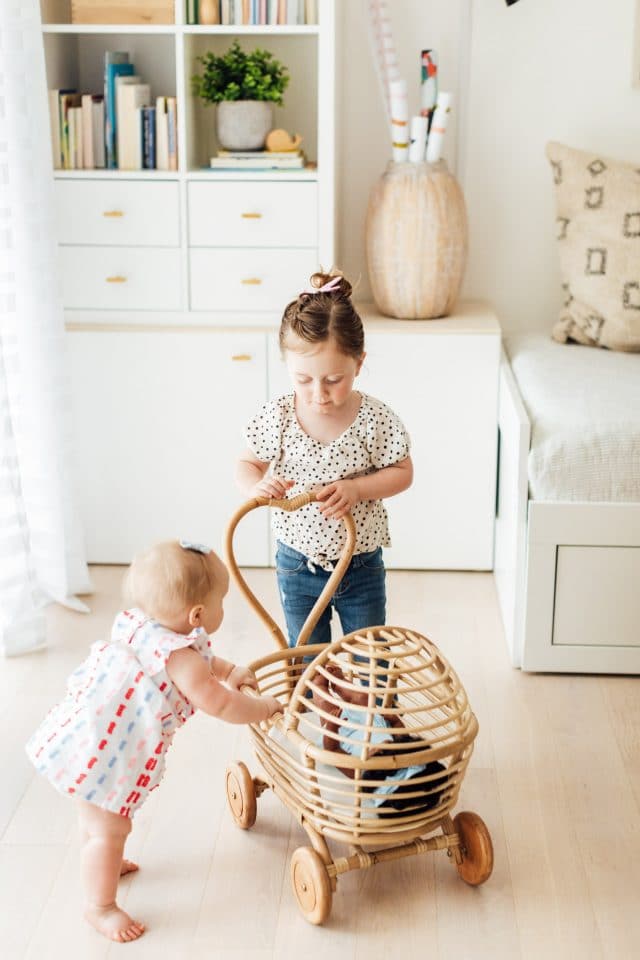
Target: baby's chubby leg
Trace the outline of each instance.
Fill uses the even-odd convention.
[[[101,809],[87,802],[78,800],[79,821],[83,839],[81,857],[82,877],[86,900],[85,917],[92,926],[109,939],[119,942],[126,942],[137,939],[144,932],[145,926],[131,917],[117,906],[116,894],[119,877],[123,874],[137,868],[135,864],[123,860],[124,844],[132,828],[130,819]]]

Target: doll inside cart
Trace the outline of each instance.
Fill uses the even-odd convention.
[[[252,663],[260,693],[278,697],[284,709],[269,722],[250,727],[255,752],[264,772],[253,778],[244,763],[234,763],[225,772],[228,803],[237,825],[248,830],[256,820],[258,796],[271,788],[297,819],[311,842],[293,852],[291,878],[295,897],[305,917],[312,923],[323,923],[329,915],[339,876],[346,872],[421,853],[444,849],[464,881],[474,886],[486,882],[493,869],[493,851],[489,831],[479,816],[467,810],[452,816],[479,726],[458,676],[433,642],[415,630],[381,625],[352,633],[326,646],[306,643],[351,559],[356,533],[351,516],[344,517],[347,539],[345,550],[302,630],[296,647],[289,649],[280,629],[250,591],[236,564],[232,547],[233,533],[239,520],[249,511],[266,505],[292,511],[314,501],[311,493],[290,500],[274,501],[258,498],[244,505],[231,520],[227,538],[227,558],[234,580],[274,637],[278,649]],[[329,840],[347,845],[346,855],[334,857],[329,849]]]

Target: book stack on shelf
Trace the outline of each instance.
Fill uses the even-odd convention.
[[[104,94],[80,94],[74,90],[49,89],[49,98],[54,166],[59,169],[102,169],[139,170],[143,169],[178,170],[176,97],[158,96],[152,105],[150,85],[138,77],[126,51],[106,51],[105,56],[104,79]]]
[[[318,24],[318,9],[317,0],[186,0],[186,22],[190,25],[313,25]]]
[[[210,158],[210,168],[220,170],[246,171],[269,170],[301,170],[305,168],[305,155],[301,150],[285,151],[280,152],[267,150],[245,151],[231,151],[220,149],[215,157]]]

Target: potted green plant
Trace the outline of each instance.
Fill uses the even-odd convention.
[[[210,51],[196,59],[203,65],[203,73],[192,77],[193,92],[207,104],[217,103],[217,133],[220,146],[230,150],[260,150],[264,145],[266,135],[272,127],[272,108],[274,103],[282,105],[284,92],[289,82],[288,69],[268,51],[259,48],[247,53],[241,47],[236,39],[229,49],[220,56]]]

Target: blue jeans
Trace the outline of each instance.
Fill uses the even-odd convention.
[[[323,613],[310,638],[309,643],[329,643],[331,638],[330,624],[334,608],[340,619],[343,635],[371,626],[384,625],[386,612],[385,571],[381,547],[373,551],[354,555],[330,603]],[[331,574],[318,566],[312,571],[307,564],[307,556],[278,541],[276,556],[277,577],[280,596],[286,620],[289,646],[294,646],[304,623],[315,602],[321,593]]]

